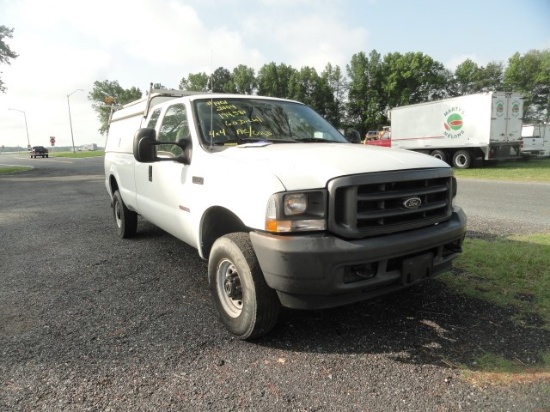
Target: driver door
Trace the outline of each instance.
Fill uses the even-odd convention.
[[[190,165],[186,165],[175,160],[167,160],[184,154],[180,147],[171,144],[157,146],[157,156],[165,160],[149,163],[142,163],[136,162],[135,175],[138,209],[143,216],[152,223],[187,243],[193,244],[190,220],[189,192],[192,186],[188,178]],[[157,140],[169,143],[176,142],[185,136],[189,136],[189,130],[187,118],[187,111],[184,103],[177,103],[168,106],[159,119],[155,128],[157,132]]]

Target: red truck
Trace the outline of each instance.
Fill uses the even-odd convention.
[[[381,146],[386,147],[391,147],[391,129],[388,127],[384,127],[383,130],[378,133],[378,135],[372,138],[369,138],[369,134],[367,134],[367,136],[364,141],[364,144],[371,145]]]
[[[34,146],[31,151],[30,153],[30,157],[35,159],[39,156],[41,156],[43,158],[47,158],[49,157],[49,153],[48,149],[42,146]]]

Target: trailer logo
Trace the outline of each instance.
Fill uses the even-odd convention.
[[[456,131],[461,129],[463,124],[463,121],[461,116],[457,113],[453,113],[448,117],[446,122],[444,125],[446,130],[451,130]]]
[[[518,101],[514,101],[512,104],[512,111],[511,113],[513,117],[518,117],[520,113],[520,104]]]
[[[503,116],[505,111],[504,108],[504,103],[502,100],[498,100],[496,103],[496,114],[498,117],[502,117]],[[518,110],[519,112],[519,108],[518,106]]]
[[[464,134],[464,130],[462,130],[463,124],[463,120],[462,116],[464,112],[460,107],[454,107],[444,112],[444,115],[446,119],[444,123],[445,132],[444,133],[445,137],[453,139],[461,136]]]

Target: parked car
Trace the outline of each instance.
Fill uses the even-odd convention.
[[[33,146],[30,155],[31,158],[35,158],[35,159],[39,156],[41,156],[43,158],[48,158],[49,156],[49,150],[42,146]]]

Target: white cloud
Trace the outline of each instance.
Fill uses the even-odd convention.
[[[299,68],[303,66],[313,66],[319,71],[323,70],[327,63],[338,65],[344,68],[353,54],[365,49],[367,45],[367,33],[365,29],[349,27],[341,22],[335,22],[333,17],[321,15],[314,15],[296,18],[285,24],[273,28],[280,47],[286,44],[286,52],[290,59],[288,63]],[[299,42],[294,40],[300,38]]]

